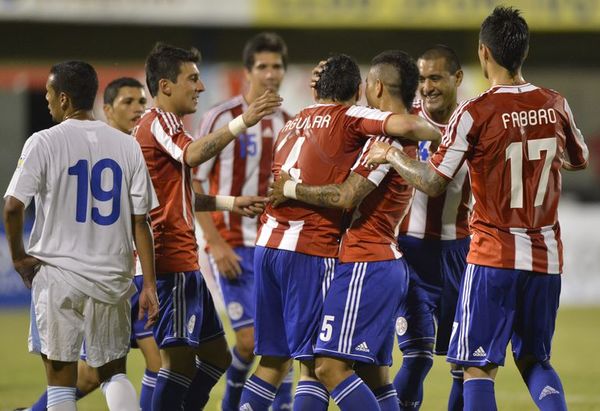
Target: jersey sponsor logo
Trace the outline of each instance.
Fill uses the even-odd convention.
[[[403,317],[398,317],[396,321],[395,326],[396,333],[398,336],[402,336],[406,333],[408,326],[407,320]]]
[[[24,163],[26,158],[25,154],[22,154],[18,160],[16,169],[17,168],[18,169],[22,167]]]
[[[543,390],[542,390],[538,399],[541,400],[547,396],[550,395],[559,395],[560,393],[559,391],[552,387],[548,385],[546,385]]]
[[[242,306],[239,302],[233,302],[229,303],[227,307],[228,315],[231,319],[232,321],[236,321],[242,318],[244,311],[243,307]]]
[[[187,328],[189,334],[192,334],[193,332],[196,320],[196,316],[194,315],[192,315],[188,321]]]
[[[475,357],[486,357],[487,355],[484,349],[481,346],[474,351],[472,355]]]
[[[370,351],[366,342],[363,341],[363,342],[356,346],[355,349],[357,351],[366,352],[370,352]]]

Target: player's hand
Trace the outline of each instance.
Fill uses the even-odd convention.
[[[144,324],[144,329],[148,329],[152,327],[157,321],[159,313],[159,305],[157,293],[155,285],[148,285],[144,284],[140,293],[139,299],[139,303],[138,320],[143,320],[147,313],[147,321],[145,325]]]
[[[318,65],[314,67],[311,74],[310,87],[314,89],[316,85],[320,78],[321,73],[322,73],[325,68],[327,61],[325,60],[321,60],[318,64]]]
[[[260,214],[265,210],[265,206],[269,199],[267,197],[257,196],[237,196],[234,200],[234,204],[232,212],[239,214],[243,216],[252,218]]]
[[[233,249],[220,235],[219,237],[210,241],[207,241],[210,253],[215,263],[220,274],[228,280],[233,280],[239,277],[242,271],[240,265],[241,257],[235,253]]]
[[[281,104],[283,100],[274,90],[267,89],[264,94],[259,97],[249,105],[247,110],[242,114],[245,126],[250,127],[256,124],[264,117],[274,113]]]
[[[269,201],[270,201],[273,207],[276,207],[288,200],[288,198],[284,196],[283,189],[285,182],[291,180],[291,176],[286,172],[280,169],[279,176],[270,185]]]
[[[367,167],[372,169],[376,167],[380,164],[384,164],[388,162],[386,158],[387,153],[392,147],[390,144],[380,141],[373,143],[369,149],[369,152],[367,158]]]
[[[13,260],[14,267],[21,277],[23,282],[28,289],[31,289],[33,280],[41,264],[41,261],[34,257],[26,254],[23,257],[15,260]]]

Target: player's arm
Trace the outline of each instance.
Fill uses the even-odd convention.
[[[435,171],[431,165],[409,157],[400,150],[384,142],[376,142],[372,146],[368,154],[367,165],[372,167],[378,164],[383,164],[388,163],[410,184],[421,191],[432,197],[438,196],[445,191],[450,180],[443,177]]]
[[[8,196],[5,201],[3,218],[9,247],[14,267],[21,277],[27,288],[30,288],[38,267],[41,262],[36,258],[29,255],[25,252],[23,240],[23,234],[24,212],[25,207],[24,203],[12,196]]]
[[[294,182],[289,174],[281,170],[280,176],[271,186],[272,190],[270,199],[275,207],[291,198],[309,204],[323,207],[349,209],[354,208],[377,186],[366,178],[356,173],[352,172],[346,180],[340,184],[333,184],[317,186],[313,186]]]
[[[418,116],[409,114],[393,114],[386,120],[384,127],[385,134],[392,136],[401,137],[409,140],[418,141],[428,140],[432,142],[433,146],[437,147],[440,144],[442,135],[439,130],[424,119]]]
[[[137,254],[140,262],[143,275],[143,286],[140,292],[138,317],[140,320],[144,318],[144,314],[147,313],[148,319],[145,325],[146,329],[155,324],[157,320],[159,311],[159,306],[156,287],[155,260],[153,238],[148,215],[132,215],[132,232]]]
[[[244,132],[247,128],[252,126],[259,122],[262,118],[275,112],[277,108],[281,105],[282,99],[278,94],[268,89],[265,93],[250,104],[245,112],[231,121],[226,125],[196,140],[188,145],[185,151],[184,161],[190,167],[196,167],[216,155],[240,134]]]

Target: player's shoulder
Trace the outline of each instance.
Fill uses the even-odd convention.
[[[148,132],[155,135],[158,133],[173,137],[185,130],[184,129],[183,122],[180,117],[173,113],[161,109],[157,107],[152,107],[146,111],[140,120],[138,125],[142,132]]]
[[[245,105],[244,99],[242,95],[238,95],[226,100],[221,102],[213,106],[204,114],[202,118],[202,122],[214,123],[218,118],[224,115],[229,115],[233,117],[232,111],[236,110],[243,110]]]

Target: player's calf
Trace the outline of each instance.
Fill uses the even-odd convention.
[[[560,378],[551,365],[549,361],[540,361],[536,360],[532,357],[521,359],[515,359],[515,361],[524,381],[528,387],[531,397],[540,410],[551,410],[561,411],[567,409],[564,391]]]

